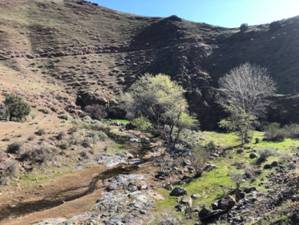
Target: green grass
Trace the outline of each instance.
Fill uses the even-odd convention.
[[[263,149],[272,149],[278,153],[268,158],[268,160],[259,167],[262,168],[264,164],[269,163],[275,160],[280,160],[282,156],[290,155],[293,149],[299,146],[299,140],[287,139],[281,142],[269,142],[263,141],[263,132],[252,132],[252,143],[248,144],[242,153],[237,153],[236,149],[230,150],[229,149],[225,157],[221,157],[211,161],[217,168],[209,172],[205,172],[201,177],[188,184],[182,186],[188,193],[188,195],[196,194],[200,197],[192,203],[195,205],[208,206],[236,186],[230,175],[233,173],[244,173],[244,169],[237,169],[235,163],[242,164],[244,168],[249,167],[257,167],[255,164],[256,159],[250,159],[249,154],[253,149],[258,152]],[[235,147],[240,145],[238,138],[234,133],[201,132],[200,135],[203,140],[203,143],[206,144],[212,141],[218,146],[225,148]],[[159,190],[160,194],[165,198],[157,202],[156,207],[158,212],[162,212],[165,210],[174,209],[177,199],[169,196],[169,191],[162,189],[164,190]],[[242,183],[241,186],[255,186],[260,191],[266,191],[262,184],[267,180],[267,176],[271,173],[271,170],[263,170],[261,175],[253,181],[247,181]],[[182,214],[177,213],[178,218],[185,219]],[[261,141],[256,144],[255,141],[257,137]],[[188,224],[190,221],[185,222],[184,224]]]
[[[202,139],[202,143],[205,144],[209,143],[210,142],[214,142],[216,145],[224,148],[236,146],[240,145],[240,142],[237,135],[234,133],[226,133],[208,132],[202,132],[199,134]]]
[[[121,123],[121,124],[125,124],[125,125],[129,123],[129,120],[123,119],[111,119],[112,122]]]

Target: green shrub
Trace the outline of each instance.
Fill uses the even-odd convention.
[[[4,103],[6,111],[6,118],[10,121],[14,120],[16,121],[20,121],[30,114],[31,109],[28,103],[25,102],[22,97],[12,94],[6,95]]]
[[[19,143],[13,143],[9,145],[8,146],[6,152],[12,154],[18,154],[20,152],[21,148],[21,144]]]
[[[151,123],[147,118],[143,117],[140,117],[135,119],[130,123],[133,123],[131,124],[139,130],[142,131],[147,131],[151,129],[152,128],[152,124]]]

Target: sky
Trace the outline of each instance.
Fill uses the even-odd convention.
[[[197,22],[202,22],[227,27],[237,27],[243,23],[247,23],[250,25],[254,25],[268,23],[278,20],[299,15],[299,0],[90,0],[103,6],[120,11],[145,16],[153,16],[166,17],[172,15],[176,15],[185,19]]]

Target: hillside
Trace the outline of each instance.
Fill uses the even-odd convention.
[[[250,27],[247,31],[242,33],[237,29],[229,29],[198,23],[190,22],[174,16],[166,18],[148,18],[125,14],[114,11],[81,1],[69,0],[56,0],[38,1],[15,0],[11,1],[1,1],[0,10],[1,23],[0,28],[0,61],[2,70],[7,74],[20,72],[24,76],[38,75],[38,79],[42,79],[62,87],[72,99],[70,103],[75,103],[74,99],[84,91],[96,96],[99,102],[104,104],[130,85],[140,76],[147,72],[155,73],[162,72],[170,75],[185,87],[192,111],[199,114],[203,128],[213,128],[222,114],[213,101],[213,87],[217,87],[217,79],[233,67],[247,61],[267,67],[279,87],[280,93],[289,94],[297,93],[298,89],[298,65],[299,32],[297,28],[299,19],[295,18],[278,22],[273,26],[265,25]]]
[[[226,28],[188,21],[173,15],[166,18],[145,17],[118,12],[81,0],[0,0],[0,117],[0,176],[0,225],[59,225],[70,224],[141,225],[192,225],[209,224],[250,225],[270,225],[299,224],[298,212],[299,208],[298,176],[299,172],[299,125],[295,124],[270,130],[250,131],[251,140],[243,146],[237,134],[228,132],[216,132],[217,124],[225,113],[215,102],[218,79],[233,67],[245,62],[249,62],[267,67],[278,88],[264,122],[299,123],[299,117],[296,113],[299,109],[299,17],[289,19],[258,26],[251,26],[245,31],[235,28]],[[182,132],[177,144],[171,147],[161,128],[148,122],[151,128],[143,129],[124,117],[124,112],[118,106],[118,95],[129,88],[135,81],[146,73],[165,73],[184,87],[191,112],[199,117],[200,128],[196,121]],[[8,93],[14,93],[23,98],[31,107],[31,114],[19,121],[8,121],[1,115],[2,103]],[[99,105],[107,112],[108,118],[95,119],[87,116],[88,106]],[[183,101],[185,92],[178,87],[181,92]],[[170,130],[180,130],[175,125]]]

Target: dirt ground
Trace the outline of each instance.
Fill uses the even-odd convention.
[[[24,225],[39,221],[39,220],[49,218],[70,217],[88,211],[100,196],[101,190],[100,186],[94,191],[89,194],[85,195],[84,194],[88,188],[93,179],[101,173],[104,169],[102,166],[96,166],[94,167],[85,169],[72,174],[62,176],[53,180],[47,184],[36,187],[33,187],[27,190],[11,191],[3,191],[0,197],[0,217],[5,217],[9,215],[11,219],[5,219],[0,222],[1,225]],[[41,211],[34,211],[40,206]],[[58,206],[51,207],[52,202]],[[27,209],[24,209],[24,205],[28,204]],[[75,200],[65,201],[67,199],[73,199]],[[81,197],[76,198],[76,196],[84,195]],[[35,212],[30,212],[31,210]]]

